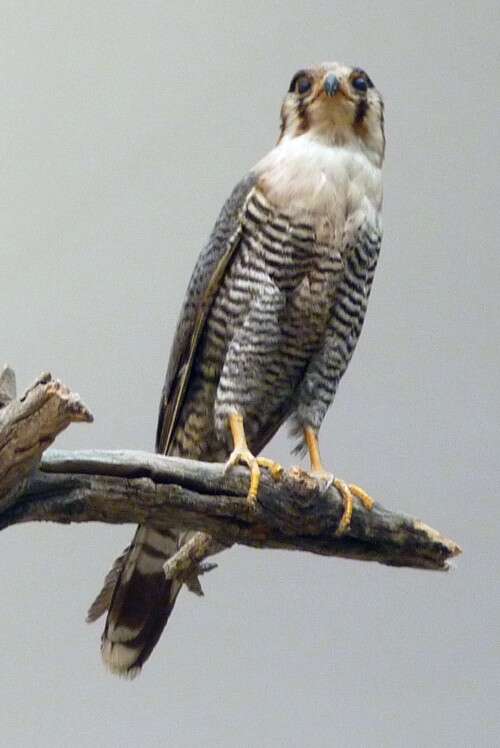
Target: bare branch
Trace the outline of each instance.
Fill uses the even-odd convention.
[[[217,564],[203,563],[206,558],[223,550],[228,547],[216,542],[209,534],[198,532],[190,540],[183,544],[177,553],[169,559],[164,565],[165,576],[169,579],[177,578],[184,581],[187,587],[198,596],[203,596],[203,591],[198,577],[203,574],[217,567]]]
[[[0,374],[0,408],[4,407],[5,405],[16,397],[16,382],[15,373],[12,368],[6,365]]]
[[[448,569],[448,559],[461,553],[459,546],[418,520],[391,512],[376,504],[371,512],[356,503],[349,530],[339,538],[335,534],[343,509],[343,499],[333,487],[323,494],[319,491],[315,480],[296,468],[276,481],[264,471],[256,510],[250,510],[246,498],[248,487],[248,471],[238,467],[225,476],[223,466],[133,451],[87,451],[76,452],[49,450],[42,461],[40,469],[30,481],[14,506],[0,515],[0,527],[28,521],[136,523],[201,531],[210,534],[216,543],[226,546],[238,543],[253,547],[301,550],[319,554],[374,561],[389,565],[433,569]]]
[[[48,374],[43,374],[21,399],[15,400],[15,381],[12,370],[6,369],[0,376],[0,529],[28,521],[130,523],[198,531],[197,536],[166,563],[165,574],[181,577],[193,591],[202,594],[198,575],[214,567],[203,563],[204,559],[236,543],[258,548],[280,548],[382,563],[388,565],[440,570],[448,570],[449,560],[461,552],[458,545],[416,519],[389,511],[377,504],[369,511],[356,502],[348,531],[338,537],[336,532],[344,507],[342,498],[334,488],[322,492],[316,481],[303,471],[294,469],[275,480],[264,470],[256,508],[251,510],[246,499],[249,478],[247,469],[237,468],[225,474],[222,465],[185,460],[137,451],[71,451],[49,450],[42,459],[42,454],[58,433],[74,421],[91,421],[93,417],[77,396]]]
[[[0,377],[0,390],[1,394],[0,411],[0,509],[5,509],[14,501],[21,488],[26,477],[31,474],[38,464],[44,450],[52,443],[56,436],[72,422],[83,421],[92,422],[92,415],[76,395],[49,374],[42,374],[20,399],[15,399],[15,378],[13,370],[6,366]]]

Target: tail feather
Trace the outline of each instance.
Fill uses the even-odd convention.
[[[115,561],[112,567],[106,576],[101,590],[89,608],[86,619],[87,623],[92,623],[97,620],[109,609],[116,584],[119,578],[129,551],[131,547],[130,544]]]
[[[117,560],[105,580],[104,587],[90,608],[87,620],[96,620],[108,608],[108,613],[102,639],[101,650],[104,663],[113,673],[131,678],[136,675],[153,650],[167,622],[182,584],[174,580],[167,580],[163,571],[163,565],[178,549],[178,537],[174,532],[167,530],[160,531],[140,526],[137,530],[131,545]]]

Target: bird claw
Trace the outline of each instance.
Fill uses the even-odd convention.
[[[355,484],[349,484],[349,488],[353,496],[359,499],[365,508],[370,511],[374,508],[375,503],[372,497],[362,488]]]
[[[237,464],[244,464],[249,468],[251,477],[249,490],[247,496],[247,502],[251,508],[255,508],[260,482],[261,473],[260,467],[268,469],[275,480],[279,479],[283,471],[282,466],[270,459],[263,457],[255,457],[247,447],[236,447],[231,454],[224,467],[224,474],[232,467]]]
[[[340,479],[334,477],[332,473],[328,473],[323,469],[320,456],[317,432],[311,426],[304,426],[304,438],[309,454],[312,469],[310,475],[318,481],[319,486],[321,493],[324,493],[332,484],[341,495],[344,503],[344,511],[340,519],[336,532],[337,537],[343,534],[349,529],[353,508],[353,498],[358,498],[367,510],[371,510],[374,505],[373,499],[361,488],[355,484],[348,484]]]
[[[334,486],[342,496],[344,503],[344,511],[340,520],[335,534],[339,536],[343,535],[349,528],[351,520],[353,508],[353,498],[357,498],[368,511],[372,510],[374,505],[373,499],[361,488],[355,484],[346,484],[343,480],[336,478],[333,482]]]
[[[226,472],[232,467],[238,464],[244,464],[250,469],[250,485],[247,497],[247,501],[251,508],[255,507],[260,479],[260,471],[257,459],[248,448],[240,447],[236,447],[231,454],[225,465],[224,472]]]
[[[336,532],[337,537],[343,535],[349,528],[352,516],[353,506],[353,499],[357,498],[369,512],[374,506],[374,500],[360,487],[355,484],[348,484],[339,478],[335,478],[333,474],[323,470],[312,470],[308,474],[317,481],[321,495],[324,493],[333,485],[341,495],[344,503],[344,511],[340,519]]]
[[[280,479],[283,473],[283,469],[282,465],[276,462],[271,459],[263,457],[257,457],[257,461],[259,466],[267,469],[271,474],[272,478],[276,481]]]

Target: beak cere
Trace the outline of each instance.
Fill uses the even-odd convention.
[[[328,96],[333,97],[339,89],[340,83],[337,77],[333,74],[329,74],[324,81],[324,88],[325,92]]]

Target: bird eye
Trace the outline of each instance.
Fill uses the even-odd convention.
[[[301,72],[295,75],[290,85],[289,92],[293,92],[302,95],[308,92],[312,88],[312,83],[308,75]]]
[[[368,88],[368,83],[366,79],[366,78],[358,76],[352,80],[352,86],[358,91],[362,92],[366,92]]]
[[[311,82],[309,78],[305,76],[301,76],[298,80],[296,84],[296,90],[300,95],[307,93],[311,88]]]

